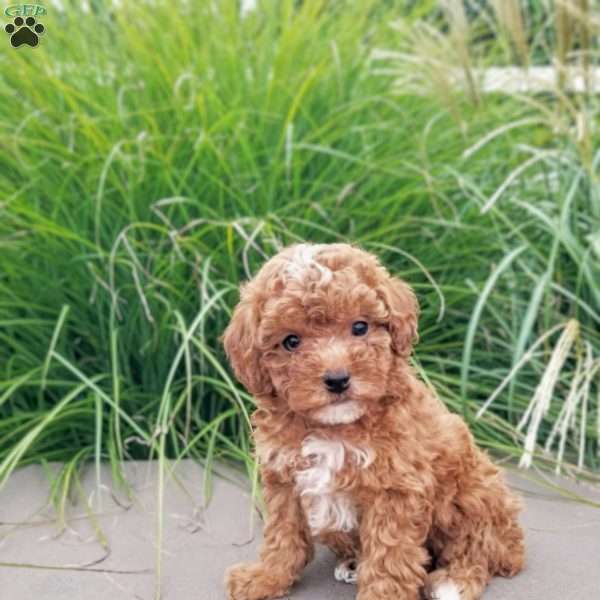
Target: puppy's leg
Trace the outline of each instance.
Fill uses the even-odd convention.
[[[524,561],[523,534],[517,520],[520,504],[496,474],[496,470],[484,463],[473,482],[466,482],[464,490],[453,499],[454,513],[448,522],[450,526],[447,530],[434,532],[431,541],[436,550],[438,569],[427,575],[424,590],[426,598],[433,600],[478,600],[493,575],[513,576],[522,569]]]
[[[360,527],[361,559],[358,570],[358,591],[357,600],[388,600],[392,599],[417,600],[420,588],[425,578],[425,567],[429,557],[424,545],[430,521],[429,512],[425,502],[421,499],[390,491],[383,491],[364,509]]]
[[[505,527],[498,528],[493,522],[488,522],[464,520],[455,538],[446,541],[443,549],[438,557],[437,564],[440,568],[427,575],[424,590],[426,598],[432,600],[478,600],[493,575],[513,576],[522,568],[524,560],[524,550],[521,530],[517,523],[506,522]]]
[[[268,514],[264,534],[264,538],[260,553],[260,561],[255,563],[242,563],[231,568],[226,575],[225,585],[229,600],[265,600],[283,596],[298,577],[305,566],[312,559],[314,548],[307,531],[304,515],[292,485],[272,485],[265,485],[264,494]]]
[[[359,552],[359,543],[358,532],[347,533],[345,532],[328,532],[318,537],[318,542],[328,546],[331,551],[335,553],[338,559],[334,572],[335,579],[339,581],[351,584],[356,584],[357,580],[357,572]]]

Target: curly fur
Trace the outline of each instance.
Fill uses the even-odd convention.
[[[418,304],[412,291],[405,283],[391,276],[373,255],[346,244],[319,245],[301,244],[286,249],[267,262],[255,277],[242,288],[240,301],[224,336],[224,346],[237,377],[255,397],[257,408],[254,414],[255,440],[268,514],[259,562],[237,565],[225,577],[230,600],[264,600],[284,595],[311,559],[315,542],[327,544],[342,560],[357,560],[358,600],[416,600],[422,592],[427,598],[478,599],[492,575],[512,576],[522,569],[524,558],[523,536],[517,520],[520,503],[505,485],[501,472],[475,444],[465,422],[451,413],[416,376],[407,360],[417,334]],[[352,375],[349,389],[334,396],[323,384],[324,372],[343,369]],[[301,338],[300,346],[291,352],[282,347],[282,340],[291,333]],[[350,334],[353,321],[367,321],[369,332],[361,337]]]

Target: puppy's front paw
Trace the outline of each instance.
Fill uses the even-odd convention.
[[[357,563],[356,559],[352,558],[350,559],[342,560],[337,564],[334,572],[334,576],[337,581],[344,582],[350,584],[357,584]]]
[[[242,563],[229,569],[226,574],[225,579],[225,587],[229,600],[269,600],[273,598],[278,598],[286,594],[289,588],[291,581],[280,573],[267,569],[262,563]]]
[[[424,591],[424,593],[426,600],[461,600],[462,596],[458,587],[452,581],[443,583]]]
[[[423,590],[423,595],[426,600],[461,600],[463,596],[457,584],[447,576],[445,570],[438,570],[431,573],[427,576]]]
[[[371,579],[367,582],[359,577],[358,585],[359,587],[356,600],[419,600],[419,590],[417,585],[409,585],[405,583],[401,583],[390,578],[382,577],[375,579]]]

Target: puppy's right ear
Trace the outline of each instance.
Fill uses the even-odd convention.
[[[260,353],[257,340],[260,317],[259,311],[250,297],[247,289],[242,288],[240,301],[234,310],[232,318],[223,335],[224,348],[237,378],[252,395],[270,395],[273,389],[270,379],[260,363]]]
[[[418,302],[412,289],[403,281],[390,275],[382,268],[380,278],[380,282],[376,289],[378,294],[388,309],[388,321],[387,325],[392,339],[392,349],[400,356],[408,357],[412,349],[413,342],[417,337],[417,325],[419,309]]]

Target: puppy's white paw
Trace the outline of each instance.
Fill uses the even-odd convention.
[[[459,589],[455,583],[451,581],[444,581],[444,582],[434,585],[428,595],[429,600],[461,600],[462,597]]]
[[[336,567],[334,572],[334,576],[337,581],[344,582],[348,584],[357,584],[357,563],[356,559],[352,558],[353,559],[347,559],[339,562]]]

